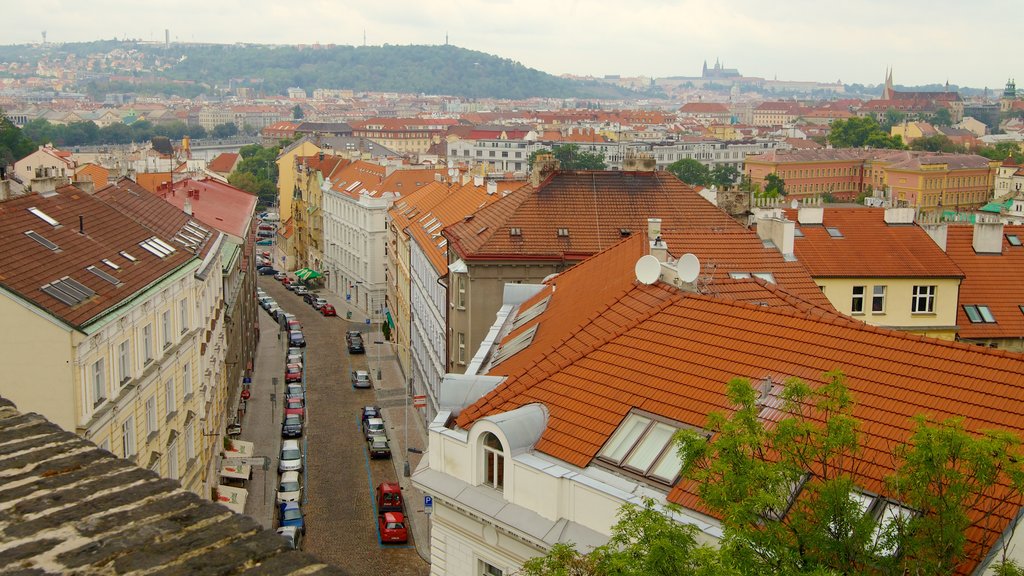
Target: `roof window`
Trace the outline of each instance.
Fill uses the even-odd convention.
[[[95,266],[88,266],[86,270],[104,280],[115,286],[118,286],[122,284],[120,280]]]
[[[1019,236],[1014,234],[1006,234],[1006,238],[1010,245],[1017,247],[1022,246],[1022,242]]]
[[[514,236],[521,237],[522,233],[521,229],[516,227],[511,227],[509,231],[510,236]]]
[[[568,237],[569,235],[569,229],[567,228],[558,228],[557,231],[557,236],[560,237]]]
[[[843,234],[838,228],[834,227],[826,227],[826,230],[830,237],[835,238],[844,238]]]
[[[673,485],[680,473],[682,463],[679,458],[673,438],[679,427],[633,412],[626,416],[598,454],[599,458],[632,473],[641,475],[668,485]]]
[[[125,251],[120,251],[119,254],[126,259],[133,262],[137,261],[137,258],[133,256]]]
[[[964,305],[963,307],[965,312],[972,323],[994,323],[996,322],[990,308],[986,305]]]
[[[60,250],[59,246],[35,232],[31,230],[25,232],[25,235],[32,239],[43,246],[55,252]]]
[[[82,302],[96,294],[93,290],[74,280],[67,276],[58,280],[41,286],[42,291],[69,306],[73,306]]]
[[[41,210],[36,207],[29,207],[27,210],[31,213],[44,221],[52,226],[56,227],[59,226],[59,222],[46,214]]]

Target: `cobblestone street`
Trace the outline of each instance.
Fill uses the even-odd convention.
[[[377,382],[378,352],[372,335],[366,335],[367,355],[349,355],[344,340],[345,330],[368,330],[368,325],[345,320],[346,304],[328,294],[327,299],[337,308],[339,317],[324,317],[269,276],[261,276],[258,283],[285,311],[294,314],[302,324],[307,345],[305,357],[306,419],[302,443],[305,454],[303,508],[307,530],[303,549],[354,574],[426,575],[430,568],[420,555],[429,557],[426,539],[428,518],[423,509],[423,498],[401,474],[406,453],[404,424],[405,388],[392,353],[388,352],[379,357],[383,382]],[[284,344],[277,338],[277,327],[272,318],[260,310],[261,337],[253,382],[253,397],[249,400],[241,439],[255,442],[255,454],[271,456],[264,499],[262,470],[254,469],[246,511],[263,524],[272,527],[283,399]],[[382,481],[400,481],[406,500],[410,539],[407,545],[381,545],[378,539],[373,494],[374,487]],[[382,406],[394,459],[370,460],[362,437],[360,415],[363,405]],[[355,390],[350,385],[350,372],[356,369],[369,369],[375,380],[373,390]],[[409,415],[409,445],[425,449],[425,435],[418,416]],[[413,468],[420,456],[411,453]],[[275,406],[269,403],[273,391]],[[272,379],[278,378],[275,392]]]

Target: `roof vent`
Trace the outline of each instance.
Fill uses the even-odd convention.
[[[42,291],[69,306],[73,306],[82,302],[95,295],[94,291],[69,277],[66,276],[58,280],[40,287]]]
[[[59,246],[35,232],[31,230],[25,232],[25,235],[32,239],[43,246],[55,252],[60,250]]]

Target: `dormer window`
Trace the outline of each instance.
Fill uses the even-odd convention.
[[[679,427],[635,412],[627,415],[599,453],[599,458],[632,474],[636,474],[670,486],[675,483],[683,464],[679,458],[676,445],[673,439]]]

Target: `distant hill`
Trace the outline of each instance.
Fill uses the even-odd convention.
[[[266,94],[284,94],[288,87],[351,89],[357,91],[376,91],[451,95],[472,98],[486,97],[516,99],[533,97],[578,98],[635,98],[646,94],[598,82],[586,82],[557,77],[505,58],[449,45],[427,46],[354,46],[308,47],[257,45],[171,44],[168,48],[156,43],[97,41],[98,42],[43,46],[0,46],[0,60],[31,61],[47,53],[52,58],[70,52],[81,57],[87,54],[106,53],[116,49],[145,53],[147,61],[173,63],[162,71],[147,77],[147,85],[160,78],[190,81],[223,88],[232,82],[258,86]]]

